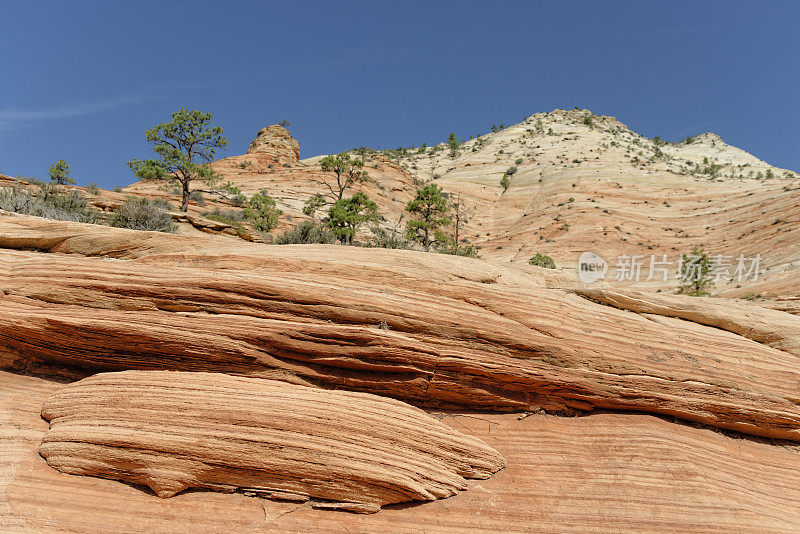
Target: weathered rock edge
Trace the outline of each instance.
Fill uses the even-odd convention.
[[[49,465],[65,473],[103,477],[149,486],[159,497],[170,497],[187,488],[202,488],[230,492],[238,489],[255,492],[269,498],[296,500],[324,499],[315,505],[366,513],[377,512],[382,505],[416,500],[427,501],[449,497],[466,488],[465,478],[486,479],[506,465],[503,456],[480,440],[454,430],[419,409],[402,402],[364,393],[323,390],[277,381],[200,372],[130,371],[99,374],[61,388],[45,402],[41,415],[51,423],[39,451]]]

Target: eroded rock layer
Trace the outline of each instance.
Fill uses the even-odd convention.
[[[49,232],[33,225],[25,232],[26,217],[13,218],[18,232],[7,238],[0,225],[0,245],[79,253],[5,251],[0,262],[0,340],[0,365],[8,369],[78,378],[94,372],[139,369],[203,370],[271,378],[331,388],[358,390],[401,399],[422,406],[514,411],[546,409],[555,412],[603,408],[657,413],[766,437],[800,440],[800,374],[791,342],[794,316],[745,303],[715,311],[747,312],[752,323],[761,314],[759,335],[750,339],[729,320],[731,331],[689,320],[607,306],[575,294],[575,288],[558,288],[531,273],[498,268],[475,259],[442,259],[423,253],[319,246],[312,251],[328,260],[315,259],[300,248],[250,245],[232,257],[226,248],[215,249],[213,239],[167,237],[164,243],[146,233],[53,223]],[[140,238],[132,261],[86,256],[118,254]],[[772,316],[785,316],[786,322],[767,336]],[[782,340],[781,350],[753,339],[771,343]],[[385,267],[353,268],[359,264]]]
[[[0,532],[92,532],[113,530],[128,532],[282,532],[427,532],[431,533],[516,532],[782,532],[794,534],[800,521],[800,456],[796,446],[731,437],[709,430],[675,424],[649,415],[610,413],[569,418],[541,415],[454,413],[439,416],[444,424],[491,444],[507,459],[508,466],[487,480],[467,481],[468,491],[417,506],[389,506],[372,515],[333,513],[312,508],[311,503],[266,500],[241,493],[226,494],[210,491],[183,492],[169,499],[160,499],[138,488],[107,479],[67,475],[49,467],[37,452],[49,424],[40,418],[41,405],[59,386],[43,379],[0,372]]]
[[[418,409],[398,401],[361,393],[323,390],[276,381],[207,373],[129,371],[99,374],[64,387],[47,400],[41,412],[51,425],[39,451],[51,466],[66,473],[111,478],[147,485],[161,497],[169,497],[189,487],[230,491],[241,489],[280,499],[305,501],[311,498],[333,501],[319,505],[361,512],[376,512],[381,505],[416,500],[428,501],[448,497],[466,488],[464,478],[485,479],[506,465],[499,453],[476,438],[461,434]]]

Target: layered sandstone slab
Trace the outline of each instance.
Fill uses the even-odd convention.
[[[405,403],[368,394],[311,388],[275,381],[206,373],[128,371],[99,374],[64,387],[46,401],[41,412],[51,425],[39,451],[49,465],[65,473],[96,476],[147,485],[161,497],[170,497],[187,488],[203,488],[223,491],[246,490],[273,498],[301,501],[321,499],[319,506],[369,513],[376,512],[383,505],[414,500],[428,501],[449,497],[466,488],[465,478],[485,479],[506,465],[501,455],[479,440],[454,430],[424,412]]]
[[[800,317],[781,311],[764,307],[752,302],[720,299],[699,298],[683,295],[667,295],[641,291],[618,289],[579,289],[575,292],[603,304],[640,313],[678,318],[693,322],[718,328],[735,333],[747,338],[790,353],[800,357]]]
[[[463,258],[446,258],[408,251],[368,250],[334,246],[312,248],[249,245],[233,257],[213,239],[184,238],[70,224],[24,227],[31,218],[9,218],[8,231],[0,224],[0,245],[80,254],[5,251],[0,262],[0,283],[5,294],[0,297],[0,363],[4,368],[79,378],[93,372],[132,369],[169,369],[226,372],[385,395],[423,406],[513,411],[586,411],[600,408],[651,412],[772,438],[800,440],[800,376],[796,355],[703,323],[607,307],[555,286],[546,277]],[[781,313],[751,305],[747,313]],[[94,255],[136,258],[131,260],[85,257]]]
[[[796,446],[730,437],[710,430],[688,427],[641,414],[600,414],[571,418],[537,414],[520,420],[517,415],[461,413],[436,414],[444,424],[492,445],[507,459],[508,466],[487,480],[467,481],[468,490],[454,496],[414,506],[386,506],[379,514],[357,515],[314,509],[309,502],[299,503],[207,491],[185,492],[164,500],[138,488],[107,479],[67,475],[49,467],[37,452],[49,425],[40,416],[41,406],[59,385],[34,377],[0,373],[0,529],[4,532],[184,532],[188,529],[200,532],[428,532],[432,533],[489,532],[796,532],[800,519],[800,457]]]

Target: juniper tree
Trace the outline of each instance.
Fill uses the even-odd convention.
[[[325,199],[323,195],[319,194],[315,194],[306,201],[302,210],[305,215],[315,218],[317,211],[325,205]]]
[[[218,182],[219,177],[208,164],[214,160],[216,149],[227,147],[227,140],[223,135],[223,129],[218,126],[211,126],[212,115],[198,110],[189,110],[183,108],[172,114],[172,120],[145,131],[146,140],[154,145],[153,149],[161,159],[140,160],[134,159],[127,163],[136,176],[142,180],[175,182],[181,189],[182,200],[180,209],[184,212],[188,211],[189,198],[192,191],[191,185],[193,181],[200,180],[212,189]]]
[[[449,217],[450,221],[449,233],[445,230],[438,230],[434,232],[437,250],[444,253],[472,257],[477,257],[477,251],[473,245],[466,239],[462,237],[462,229],[473,213],[462,199],[460,192],[457,194],[444,194],[447,197],[449,210],[452,215]]]
[[[457,138],[455,133],[451,133],[449,136],[447,141],[450,148],[450,156],[454,159],[457,154],[458,146],[459,146]]]
[[[682,254],[679,264],[679,273],[680,283],[678,287],[678,293],[696,296],[702,296],[710,294],[710,290],[714,284],[712,276],[711,276],[714,269],[714,263],[702,247],[694,246],[690,255]]]

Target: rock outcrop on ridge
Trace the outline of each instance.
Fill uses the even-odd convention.
[[[300,151],[298,141],[291,136],[285,128],[279,125],[271,125],[259,130],[257,135],[248,148],[247,154],[255,154],[264,155],[272,158],[272,163],[285,164],[297,164],[299,161]]]

